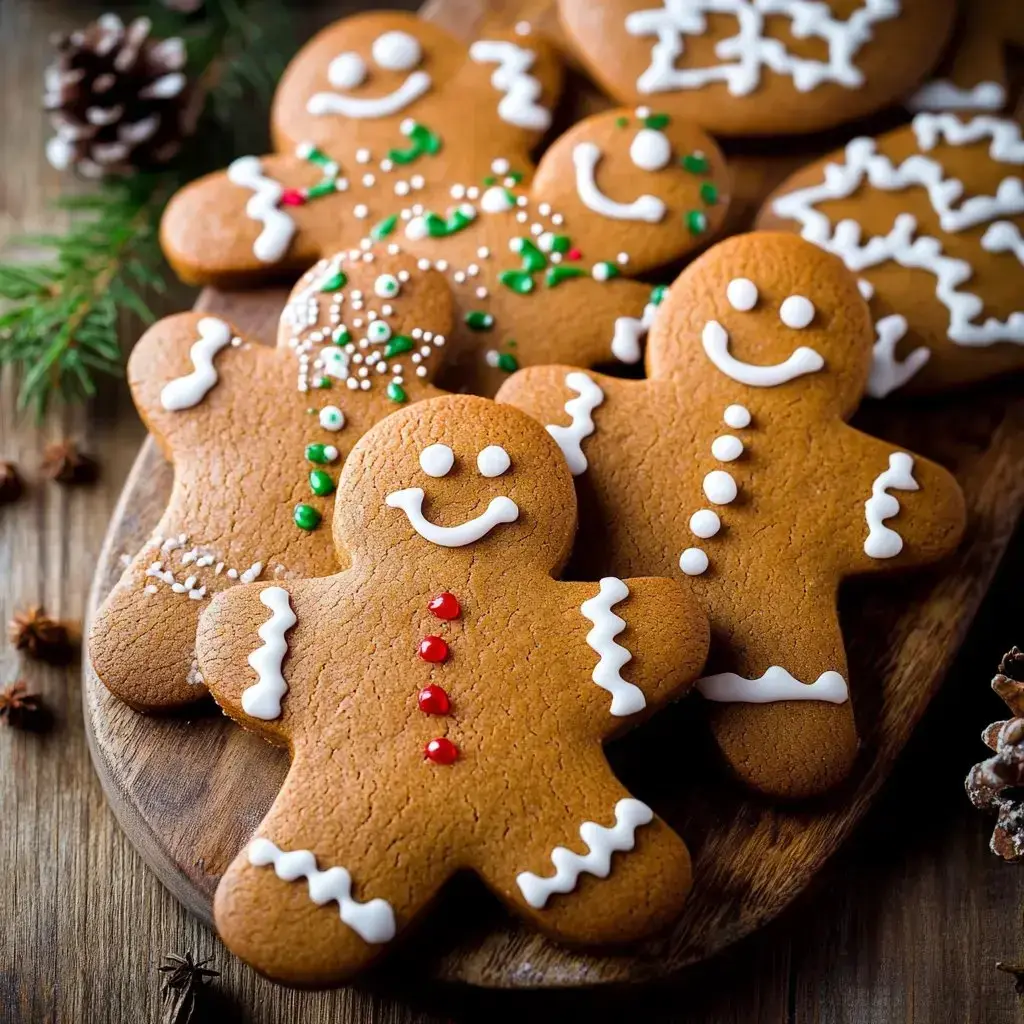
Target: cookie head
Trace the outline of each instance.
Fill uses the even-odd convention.
[[[623,253],[629,274],[672,261],[705,244],[720,228],[728,206],[729,194],[725,159],[712,139],[694,125],[644,106],[631,110],[614,110],[585,119],[559,138],[540,162],[532,193],[564,214],[574,246],[584,253]]]
[[[366,559],[376,565],[398,558],[407,564],[435,565],[440,557],[448,564],[494,565],[501,572],[515,562],[554,572],[566,559],[575,528],[575,498],[571,477],[557,446],[541,425],[514,408],[471,396],[447,396],[425,402],[386,418],[360,440],[349,457],[338,489],[351,499],[337,505],[335,543],[350,552],[356,564]]]
[[[650,377],[684,380],[692,387],[737,394],[737,387],[761,390],[784,389],[801,403],[827,408],[843,416],[851,414],[863,394],[869,373],[874,335],[871,318],[854,276],[835,257],[792,235],[760,232],[730,238],[709,250],[676,279],[660,309],[648,345],[648,368]]]

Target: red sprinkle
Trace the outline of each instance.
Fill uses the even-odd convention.
[[[429,685],[418,692],[418,708],[427,715],[446,715],[450,709],[450,701],[446,692],[442,687],[435,685]]]
[[[568,251],[566,255],[567,259],[575,261],[582,259],[582,253],[578,248],[574,247]]]
[[[280,202],[284,205],[289,206],[300,206],[305,205],[307,200],[305,195],[300,190],[292,188],[286,188],[282,193]]]
[[[457,618],[461,612],[459,601],[451,592],[443,592],[432,599],[428,605],[428,610],[438,618],[444,620],[451,620]]]
[[[427,662],[438,663],[445,661],[449,654],[448,644],[439,636],[426,636],[420,643],[418,647],[418,656]]]
[[[458,758],[458,748],[447,738],[442,737],[431,740],[425,747],[425,758],[436,764],[450,765]]]

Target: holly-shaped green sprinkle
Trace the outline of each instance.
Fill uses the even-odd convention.
[[[319,389],[330,389],[332,385],[329,377],[321,376],[315,379],[315,387]]]
[[[337,327],[332,336],[333,343],[339,346],[343,346],[351,342],[352,337],[350,332],[344,325]]]
[[[471,330],[478,331],[483,331],[490,330],[493,326],[495,321],[493,315],[487,312],[474,310],[466,313],[464,319],[465,323]]]
[[[719,194],[718,189],[716,185],[709,181],[701,183],[700,191],[700,195],[703,201],[708,205],[714,205],[718,202]]]
[[[518,361],[514,355],[506,352],[498,353],[493,363],[497,368],[507,373],[515,372],[519,367]]]
[[[621,275],[617,265],[608,261],[601,261],[593,266],[591,273],[594,279],[602,282]]]
[[[320,497],[327,496],[334,492],[335,488],[335,484],[328,473],[319,469],[315,469],[310,472],[309,481],[311,489],[315,495]]]
[[[538,238],[538,243],[541,250],[548,253],[553,252],[564,254],[568,252],[571,246],[571,241],[569,236],[545,232]]]
[[[693,174],[706,174],[709,170],[709,162],[706,156],[700,152],[693,152],[682,157],[680,162],[684,169]]]
[[[708,222],[706,215],[702,211],[692,210],[685,215],[686,224],[692,234],[700,234],[707,230]]]
[[[319,292],[324,293],[337,291],[345,286],[348,281],[347,275],[343,271],[339,270],[321,283],[319,287]]]
[[[504,270],[499,275],[499,282],[506,287],[517,294],[524,295],[533,291],[534,283],[531,275],[523,270]]]
[[[509,243],[511,250],[522,258],[522,270],[531,273],[547,268],[547,260],[543,253],[536,247],[530,239],[523,237],[515,237]]]
[[[370,237],[376,241],[379,241],[389,236],[395,229],[398,219],[398,215],[394,214],[378,222],[370,231]]]
[[[630,122],[628,117],[619,115],[616,119],[615,123],[617,127],[622,128],[627,128]]]
[[[338,457],[338,452],[336,447],[332,445],[326,445],[322,443],[313,443],[306,446],[305,452],[305,456],[307,460],[316,464],[327,464],[335,461]]]
[[[656,306],[661,304],[668,292],[668,286],[662,284],[654,287],[651,292],[649,302]]]
[[[573,278],[586,277],[587,273],[584,269],[574,266],[559,265],[551,267],[546,271],[545,282],[548,287],[554,287],[566,280]]]
[[[419,123],[408,121],[403,123],[401,130],[410,140],[410,145],[405,148],[394,148],[389,150],[387,156],[394,164],[407,165],[413,163],[424,155],[436,155],[442,147],[442,141],[441,136]]]
[[[428,236],[434,238],[447,237],[462,231],[474,221],[476,214],[475,210],[469,203],[454,209],[446,219],[431,211],[426,212],[423,216],[423,222]]]
[[[304,503],[299,503],[294,507],[293,517],[295,524],[300,528],[304,530],[310,531],[316,528],[322,520],[322,515],[316,508]]]
[[[510,187],[514,187],[521,183],[523,176],[522,172],[515,171],[511,171],[504,177],[505,184]]]
[[[669,125],[670,121],[669,115],[662,113],[655,113],[648,116],[644,119],[644,124],[646,128],[658,130],[662,129]]]
[[[391,338],[384,350],[384,354],[385,358],[390,358],[411,351],[415,346],[413,339],[407,336],[397,335]]]
[[[393,402],[400,404],[406,402],[408,398],[407,394],[402,386],[395,381],[393,381],[388,384],[386,392],[388,399]]]

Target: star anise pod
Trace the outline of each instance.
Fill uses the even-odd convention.
[[[15,728],[28,728],[33,724],[33,720],[40,716],[42,709],[40,698],[35,694],[28,692],[26,683],[17,681],[0,690],[0,720]]]
[[[11,503],[19,498],[23,490],[23,484],[14,462],[0,461],[0,504]]]
[[[73,441],[66,440],[49,444],[43,452],[42,471],[47,477],[61,483],[70,484],[92,483],[98,475],[98,465],[91,457],[81,452]]]
[[[15,613],[8,627],[8,633],[11,644],[17,649],[36,659],[54,662],[59,662],[67,659],[72,649],[71,639],[67,625],[46,615],[41,606],[31,606]]]
[[[189,1024],[194,1020],[199,992],[210,978],[218,977],[220,972],[204,967],[212,958],[196,962],[191,951],[184,954],[165,954],[165,963],[158,969],[164,976],[161,989],[163,1008],[162,1024]]]

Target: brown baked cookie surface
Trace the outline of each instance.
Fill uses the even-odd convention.
[[[833,0],[811,3],[797,0],[651,0],[558,0],[559,15],[566,33],[590,74],[620,104],[648,103],[723,136],[751,136],[813,132],[835,126],[877,110],[908,95],[938,61],[956,14],[954,0]]]
[[[559,449],[541,425],[513,408],[470,396],[447,396],[398,412],[363,436],[345,461],[334,522],[335,543],[352,559],[350,569],[328,578],[234,588],[215,597],[200,620],[197,647],[201,669],[218,704],[239,723],[291,751],[292,764],[283,789],[253,838],[224,875],[214,900],[217,929],[230,949],[273,979],[303,985],[338,984],[379,956],[426,907],[451,874],[473,870],[512,910],[560,940],[582,943],[623,942],[664,926],[678,913],[690,887],[690,859],[683,841],[615,779],[600,744],[684,692],[702,666],[708,642],[707,619],[684,589],[668,579],[603,579],[598,583],[562,583],[552,578],[568,556],[575,529],[576,496]]]
[[[170,502],[150,540],[133,560],[94,618],[89,644],[93,667],[109,690],[139,710],[168,710],[200,699],[207,693],[193,655],[198,614],[217,592],[243,582],[279,580],[329,573],[339,565],[329,533],[340,464],[364,431],[405,403],[444,394],[431,384],[452,320],[451,295],[440,273],[420,270],[408,255],[361,251],[338,255],[313,268],[298,283],[282,316],[276,349],[244,340],[225,320],[194,313],[172,316],[152,327],[134,348],[127,373],[137,408],[175,470]]]
[[[880,398],[893,393],[936,392],[1024,368],[1024,185],[1024,140],[1016,122],[984,115],[966,119],[950,113],[921,113],[907,126],[876,138],[856,138],[843,149],[795,173],[767,200],[758,218],[759,227],[799,231],[804,238],[839,256],[858,277],[877,325],[869,395]]]
[[[835,257],[793,235],[757,233],[729,238],[698,259],[672,284],[653,326],[647,352],[648,381],[624,381],[564,366],[526,369],[508,380],[497,397],[534,415],[560,443],[576,479],[581,509],[575,573],[662,574],[685,580],[712,620],[712,653],[699,689],[711,704],[711,727],[729,765],[742,781],[771,796],[799,799],[828,789],[846,775],[858,750],[846,659],[836,608],[839,581],[857,574],[894,571],[936,560],[956,547],[964,527],[964,499],[951,474],[935,464],[860,433],[844,423],[860,401],[870,370],[873,325],[854,278]]]

